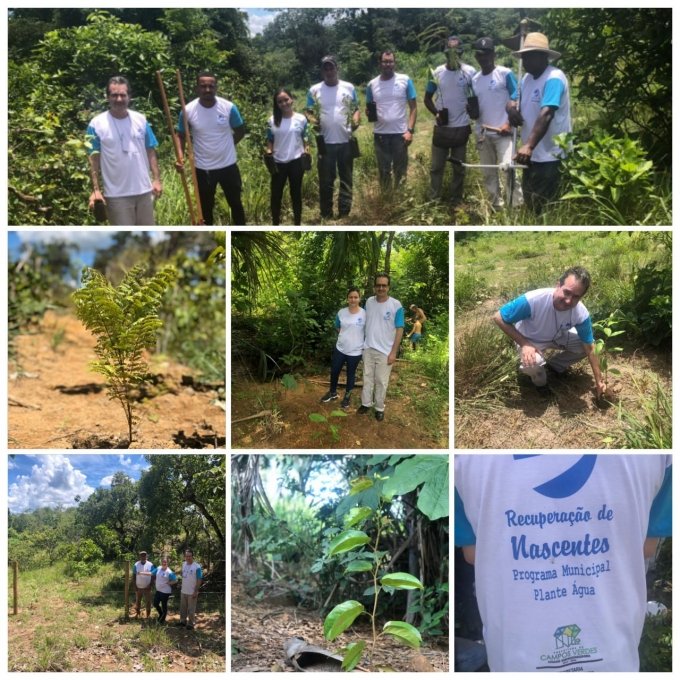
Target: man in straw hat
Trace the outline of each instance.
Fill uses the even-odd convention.
[[[544,208],[546,203],[556,198],[559,192],[560,174],[560,161],[564,154],[554,141],[555,136],[564,132],[571,132],[569,86],[566,76],[561,70],[550,64],[550,60],[560,58],[560,53],[550,49],[547,37],[543,33],[533,32],[527,34],[522,49],[512,52],[513,56],[521,59],[526,73],[520,84],[520,103],[518,108],[517,101],[508,101],[507,108],[510,123],[515,126],[522,125],[521,138],[522,143],[517,152],[515,160],[518,164],[529,165],[528,169],[524,170],[522,186],[526,205],[538,215]]]

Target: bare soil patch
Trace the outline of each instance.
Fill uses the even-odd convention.
[[[299,379],[297,389],[287,391],[279,382],[264,384],[232,378],[232,447],[237,448],[268,448],[415,449],[448,448],[448,409],[435,428],[426,426],[414,407],[416,400],[432,398],[428,381],[409,375],[403,362],[398,361],[392,372],[387,394],[384,421],[376,421],[373,412],[363,415],[356,414],[361,403],[359,386],[353,391],[351,407],[346,410],[347,417],[330,416],[332,411],[339,410],[344,390],[339,388],[340,399],[324,404],[319,403],[319,399],[328,389],[328,374],[312,375]],[[309,413],[323,414],[331,424],[338,426],[338,440],[334,439],[327,424],[309,421]],[[259,413],[264,414],[256,418],[234,422]]]
[[[109,400],[103,378],[87,369],[89,362],[95,359],[93,337],[75,317],[47,312],[38,332],[16,338],[17,355],[9,370],[9,414],[8,418],[9,448],[35,449],[118,448],[147,449],[220,448],[226,447],[226,422],[221,391],[217,385],[203,385],[195,379],[190,369],[164,357],[152,356],[150,360],[151,380],[137,395],[136,412],[139,420],[134,441],[129,445],[125,416],[119,404]]]

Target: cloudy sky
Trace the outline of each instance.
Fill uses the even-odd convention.
[[[114,472],[121,471],[134,479],[139,479],[141,472],[149,466],[143,455],[123,454],[87,454],[75,455],[53,454],[37,454],[35,455],[18,455],[8,459],[8,504],[11,512],[18,513],[29,511],[42,507],[71,507],[76,505],[75,497],[79,495],[82,501],[92,494],[98,487],[109,487]]]
[[[272,21],[278,12],[264,9],[252,8],[244,8],[240,11],[244,11],[248,13],[248,25],[252,37],[262,32],[267,25]]]

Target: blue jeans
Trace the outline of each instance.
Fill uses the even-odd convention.
[[[408,163],[408,148],[401,133],[395,134],[374,134],[374,145],[381,189],[385,191],[398,187],[406,175]]]
[[[335,180],[338,175],[340,180],[338,203],[338,212],[340,216],[348,215],[352,207],[353,171],[353,161],[350,142],[334,144],[326,143],[326,154],[318,156],[318,167],[321,217],[328,218],[332,217],[333,211],[333,197]]]
[[[342,367],[346,362],[347,368],[347,377],[346,392],[350,392],[354,388],[356,371],[358,365],[362,357],[361,355],[355,356],[347,355],[339,351],[336,346],[333,351],[331,359],[331,379],[330,392],[334,394],[337,390],[338,380]]]

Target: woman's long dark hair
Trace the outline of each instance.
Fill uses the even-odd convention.
[[[289,98],[294,101],[293,95],[285,88],[279,88],[274,95],[273,102],[273,117],[275,126],[278,127],[280,126],[282,118],[282,113],[278,105],[277,100],[278,96],[282,93],[286,93]]]

